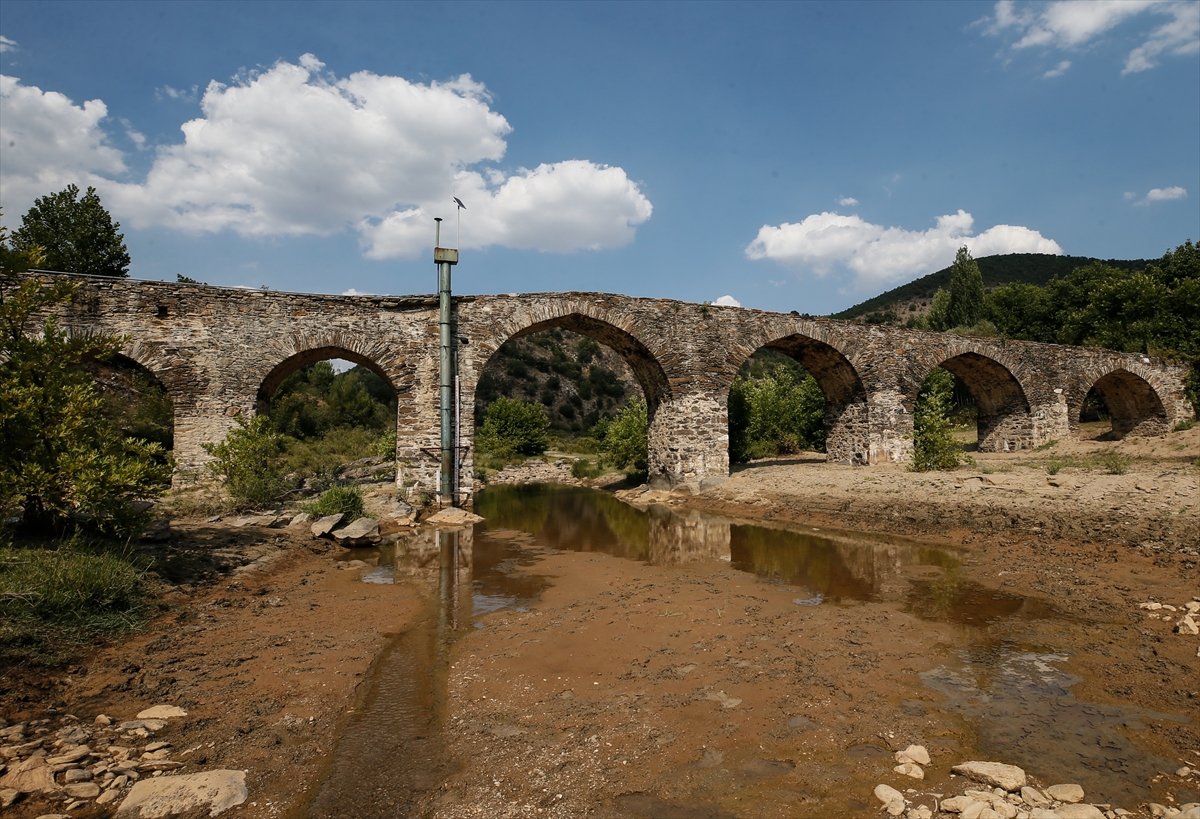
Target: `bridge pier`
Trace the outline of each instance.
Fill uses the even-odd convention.
[[[662,401],[657,406],[649,423],[648,438],[649,460],[648,468],[650,484],[660,489],[685,484],[700,490],[716,485],[729,477],[727,395],[714,390],[694,392]]]

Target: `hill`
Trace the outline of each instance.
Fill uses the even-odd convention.
[[[1086,257],[1026,253],[987,256],[976,259],[983,277],[985,288],[989,290],[1006,283],[1015,282],[1043,285],[1055,277],[1066,276],[1078,267],[1098,262],[1120,269],[1132,271],[1144,268],[1156,260],[1102,260]],[[836,319],[865,321],[869,323],[885,323],[902,322],[912,315],[920,315],[927,311],[931,300],[938,288],[949,289],[950,266],[888,291],[830,316]]]

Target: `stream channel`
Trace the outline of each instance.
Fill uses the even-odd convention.
[[[958,577],[967,552],[875,535],[751,525],[656,505],[642,511],[597,490],[545,485],[490,487],[477,496],[475,511],[486,519],[472,528],[447,531],[419,530],[373,548],[347,551],[336,559],[364,561],[362,582],[424,586],[430,601],[424,621],[392,639],[375,663],[340,731],[332,760],[299,815],[318,817],[468,816],[481,796],[469,783],[480,778],[500,784],[508,764],[515,783],[497,788],[496,803],[528,808],[503,815],[567,816],[572,790],[578,805],[598,804],[611,816],[867,815],[876,812],[869,791],[880,781],[895,783],[887,737],[919,734],[944,768],[970,757],[1021,765],[1045,783],[1079,782],[1093,801],[1132,806],[1147,797],[1149,779],[1171,765],[1135,744],[1146,719],[1186,720],[1179,716],[1076,701],[1071,688],[1081,680],[1064,670],[1071,651],[1044,641],[1070,619],[1048,602],[981,586]],[[616,595],[628,585],[628,617],[638,573],[671,570],[668,594],[686,582],[753,586],[762,623],[715,608],[721,630],[690,645],[708,657],[721,640],[764,641],[761,625],[804,623],[803,635],[769,649],[803,653],[794,670],[745,672],[754,657],[736,662],[729,648],[712,673],[728,667],[741,674],[697,680],[691,694],[660,694],[667,706],[684,697],[673,733],[668,712],[647,752],[612,717],[590,716],[593,735],[628,736],[623,757],[581,786],[547,774],[544,788],[522,780],[535,761],[492,746],[536,735],[538,720],[517,706],[507,723],[455,706],[456,659],[487,654],[505,618],[533,617],[551,588],[557,598],[589,594],[579,577],[598,584],[608,572],[624,572],[604,594]],[[645,686],[665,676],[673,685],[699,663],[666,668],[655,677],[648,659],[616,679]],[[507,675],[531,674],[550,686],[556,682],[535,660],[511,659]],[[549,560],[594,560],[582,574],[538,572]],[[895,623],[896,616],[915,624],[899,642],[865,623]],[[739,682],[745,717],[731,722],[727,690]],[[695,616],[687,640],[704,635],[709,620]],[[561,718],[547,714],[544,732],[565,731]],[[478,726],[478,737],[454,736],[467,723]],[[771,811],[781,800],[811,809]],[[916,787],[946,786],[946,773]],[[629,634],[613,631],[606,640],[629,643]],[[699,713],[686,735],[680,719]],[[647,703],[655,689],[628,695]],[[628,779],[631,759],[643,776]],[[649,724],[651,708],[634,719]],[[675,604],[696,611],[685,596]]]

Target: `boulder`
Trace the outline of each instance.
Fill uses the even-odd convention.
[[[879,784],[874,790],[874,795],[883,803],[885,808],[889,815],[894,816],[900,816],[905,810],[905,800],[903,794],[897,790],[885,784]]]
[[[328,535],[343,518],[344,514],[339,513],[320,518],[310,525],[310,529],[313,537],[319,538]]]
[[[1073,803],[1077,803],[1082,802],[1084,795],[1084,791],[1082,787],[1076,784],[1058,784],[1046,788],[1046,792],[1050,798],[1060,802]]]
[[[916,779],[924,779],[924,771],[920,766],[913,762],[904,762],[892,768],[894,772]]]
[[[943,811],[953,813],[960,813],[967,807],[976,801],[968,796],[955,796],[942,801],[939,808]]]
[[[1061,819],[1105,819],[1104,812],[1095,806],[1088,804],[1065,804],[1054,809],[1054,813],[1058,815]]]
[[[67,795],[73,798],[80,799],[88,799],[96,797],[100,794],[100,787],[94,782],[83,782],[85,783],[70,784],[66,785],[64,789]]]
[[[153,719],[158,720],[187,716],[187,711],[177,706],[167,705],[157,705],[142,711],[136,715],[139,720]]]
[[[379,525],[377,521],[366,517],[357,519],[341,529],[332,532],[333,537],[345,546],[362,545],[379,540]]]
[[[245,771],[215,770],[194,774],[141,779],[136,782],[117,810],[118,816],[125,814],[143,819],[160,819],[200,808],[209,808],[209,816],[214,816],[245,801],[248,795],[245,783]]]
[[[923,746],[910,744],[908,747],[901,751],[896,752],[895,758],[898,763],[912,762],[924,766],[930,765],[931,759],[927,749]]]
[[[427,518],[426,522],[441,527],[467,527],[484,520],[485,519],[466,510],[454,507],[448,507]]]
[[[45,757],[35,756],[18,763],[0,779],[0,790],[14,790],[20,793],[52,792],[57,791],[58,787],[54,780],[52,770],[46,763]]]
[[[298,526],[308,522],[311,520],[311,516],[306,512],[301,512],[297,514],[289,521],[288,526]]]
[[[1026,785],[1026,774],[1021,768],[1000,763],[977,761],[969,761],[953,767],[953,772],[982,783],[1002,788],[1007,791],[1014,792]]]

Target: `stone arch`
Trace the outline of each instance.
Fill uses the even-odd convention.
[[[836,338],[811,327],[782,335],[753,339],[760,342],[751,349],[748,344],[739,344],[732,356],[742,356],[726,379],[731,387],[736,369],[758,349],[767,348],[787,355],[802,365],[815,379],[825,396],[826,459],[831,462],[850,464],[866,464],[869,458],[867,393],[858,370],[841,348]]]
[[[1113,435],[1119,439],[1134,433],[1141,435],[1159,435],[1168,431],[1168,417],[1164,402],[1154,384],[1146,377],[1123,366],[1117,366],[1095,379],[1083,391],[1077,406],[1072,409],[1072,421],[1078,424],[1087,393],[1094,389],[1101,395],[1108,407],[1111,418]]]
[[[343,359],[365,367],[379,376],[399,394],[393,379],[378,363],[367,357],[350,350],[333,346],[326,346],[307,349],[297,353],[280,362],[261,380],[256,399],[259,413],[264,412],[274,394],[285,379],[299,369],[323,360],[336,359]]]
[[[964,383],[978,409],[978,446],[980,451],[1010,451],[1030,448],[1036,443],[1033,419],[1025,389],[1014,372],[1015,362],[1001,360],[1009,357],[991,350],[966,349],[961,351],[951,351],[949,356],[925,368],[917,380],[917,390],[934,367],[946,369]],[[916,391],[911,397],[915,405]]]
[[[658,357],[629,327],[624,327],[606,316],[598,317],[575,309],[551,316],[535,318],[514,328],[498,327],[481,346],[479,358],[479,371],[505,342],[552,328],[566,329],[589,337],[617,352],[629,366],[639,383],[646,398],[648,415],[652,421],[656,409],[662,402],[670,399],[672,393],[670,382]]]
[[[398,398],[412,388],[412,375],[402,367],[402,359],[385,344],[365,335],[342,331],[317,334],[296,334],[271,346],[262,357],[264,362],[278,362],[257,374],[257,405],[260,413],[284,380],[298,369],[323,360],[338,358],[366,367],[390,385]]]

